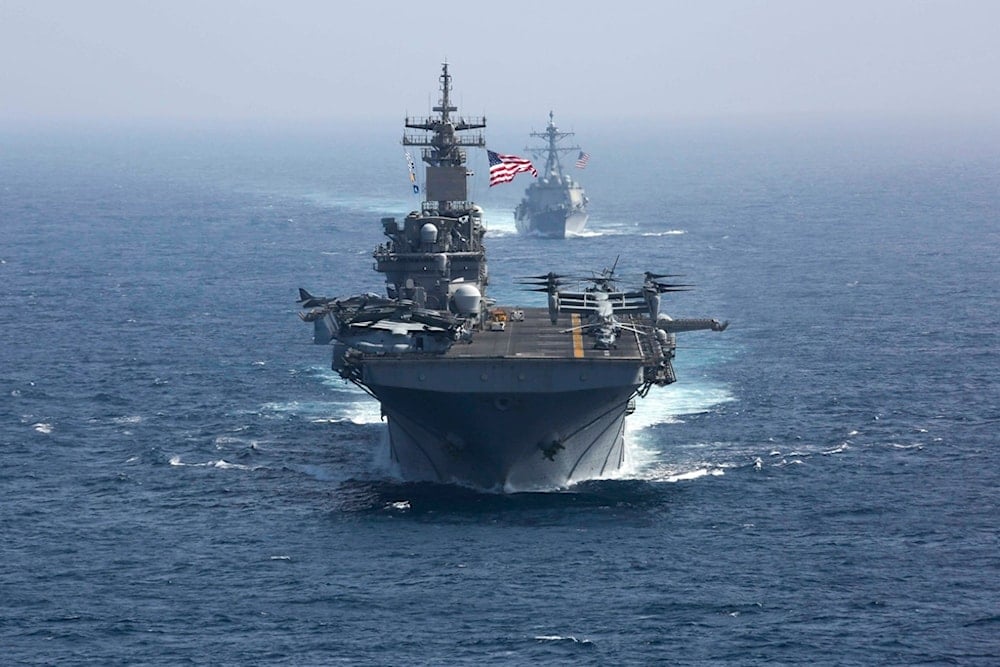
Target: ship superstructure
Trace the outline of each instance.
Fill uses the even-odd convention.
[[[421,147],[426,169],[426,202],[402,219],[382,218],[382,228],[387,240],[374,250],[375,270],[385,275],[385,296],[369,293],[340,298],[315,297],[300,288],[301,318],[314,324],[314,343],[333,346],[332,368],[379,400],[388,426],[391,457],[405,479],[464,484],[494,490],[552,489],[616,472],[625,461],[624,424],[636,397],[675,380],[672,365],[676,331],[726,328],[716,320],[673,320],[659,313],[660,294],[687,287],[659,282],[660,275],[647,274],[640,289],[619,289],[614,269],[578,279],[552,273],[527,278],[528,288],[547,293],[548,308],[518,308],[499,306],[485,296],[488,282],[482,210],[467,200],[466,147],[484,147],[485,119],[459,118],[450,102],[451,78],[445,64],[441,76],[441,99],[432,118],[406,119],[406,128],[429,134],[404,134],[403,145]]]
[[[539,178],[528,186],[521,201],[515,209],[515,226],[520,233],[551,238],[561,238],[582,232],[588,219],[587,207],[588,201],[583,188],[563,167],[560,154],[581,154],[579,146],[562,144],[575,133],[560,131],[554,121],[554,113],[550,111],[547,125],[544,132],[532,132],[530,136],[544,140],[544,147],[528,149],[534,156],[544,158],[545,165]]]

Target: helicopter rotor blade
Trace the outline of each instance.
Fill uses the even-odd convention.
[[[523,279],[548,280],[555,280],[567,277],[567,276],[550,272],[550,273],[541,275],[531,276],[517,276],[514,278]]]
[[[664,283],[653,281],[649,281],[645,286],[651,289],[654,289],[660,292],[671,291],[685,291],[696,286],[692,284],[668,283]]]
[[[600,326],[596,324],[585,324],[561,330],[561,333],[567,333],[578,330],[583,330]]]

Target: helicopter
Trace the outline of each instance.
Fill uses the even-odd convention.
[[[315,323],[314,339],[325,344],[335,339],[345,346],[375,354],[415,351],[432,351],[444,349],[452,342],[469,338],[465,325],[466,320],[451,313],[418,307],[412,300],[387,298],[371,293],[343,299],[317,297],[300,288],[300,303],[303,308],[312,308],[308,312],[298,313],[302,320]]]
[[[675,320],[660,312],[661,294],[691,290],[694,285],[684,283],[662,282],[660,279],[682,277],[682,274],[670,274],[647,271],[643,274],[643,281],[639,289],[623,290],[618,287],[620,280],[615,274],[619,258],[611,266],[589,276],[550,273],[519,278],[521,284],[529,285],[528,290],[548,293],[550,322],[557,325],[559,312],[577,313],[587,318],[586,323],[563,330],[569,332],[579,330],[594,337],[594,348],[608,350],[617,347],[617,338],[623,330],[641,334],[647,333],[632,323],[620,320],[619,315],[647,315],[657,328],[669,333],[698,329],[724,330],[728,324],[712,320]],[[575,286],[589,284],[581,289],[565,289],[566,286]]]

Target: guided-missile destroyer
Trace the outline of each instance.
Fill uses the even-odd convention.
[[[532,132],[530,136],[545,140],[542,148],[527,148],[536,157],[544,157],[545,163],[541,176],[527,187],[522,200],[515,209],[515,224],[519,233],[552,238],[561,238],[582,232],[588,219],[587,207],[588,201],[583,188],[563,167],[560,154],[569,153],[584,155],[578,146],[568,146],[560,143],[567,138],[573,136],[572,132],[560,131],[554,121],[554,114],[550,110],[548,123],[544,132]]]
[[[406,118],[403,145],[421,147],[426,170],[424,203],[403,218],[385,217],[381,223],[386,240],[374,250],[375,270],[385,275],[385,296],[370,293],[338,298],[317,297],[300,288],[301,318],[314,325],[314,343],[333,346],[333,369],[379,401],[388,426],[391,459],[406,480],[457,483],[482,489],[512,491],[562,488],[582,480],[610,476],[622,466],[626,455],[623,437],[626,417],[634,410],[635,399],[674,380],[675,333],[697,329],[723,330],[727,325],[711,319],[673,319],[660,312],[661,295],[688,287],[663,281],[663,274],[647,273],[636,289],[620,289],[615,267],[585,277],[549,273],[523,278],[527,288],[547,294],[547,306],[526,309],[499,305],[485,295],[488,282],[483,211],[467,199],[466,149],[485,148],[485,118],[461,118],[451,100],[451,77],[445,63],[440,78],[440,101],[429,118]]]

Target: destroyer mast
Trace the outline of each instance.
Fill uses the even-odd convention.
[[[554,112],[550,110],[548,123],[544,132],[531,132],[529,136],[544,139],[547,145],[543,148],[527,148],[536,156],[545,156],[546,160],[544,174],[556,173],[561,175],[563,171],[559,153],[577,152],[581,150],[579,145],[569,146],[561,146],[560,142],[576,133],[560,131],[554,122]]]

